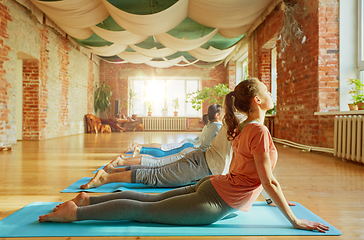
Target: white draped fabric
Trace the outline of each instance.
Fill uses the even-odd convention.
[[[169,8],[161,12],[149,15],[140,15],[128,13],[117,8],[111,4],[107,0],[103,0],[104,3],[110,14],[117,23],[125,29],[131,32],[142,35],[156,35],[167,32],[175,27],[180,23],[187,17],[188,7],[189,0],[180,0],[173,5]]]
[[[203,0],[190,0],[188,12],[188,16],[195,21],[199,23],[210,27],[222,29],[225,28],[237,28],[255,20],[264,10],[269,4],[272,0]]]
[[[140,35],[132,33],[128,31],[113,31],[107,30],[96,26],[92,26],[94,27],[91,27],[91,30],[99,36],[108,41],[120,44],[127,45],[136,44],[142,42],[148,38],[148,36]]]
[[[86,39],[92,36],[93,32],[90,28],[85,28],[81,29],[65,27],[66,26],[60,26],[61,29],[71,36],[78,39]]]
[[[131,63],[139,64],[140,63],[145,63],[153,59],[154,58],[144,56],[136,52],[127,52],[125,51],[118,54],[116,55],[123,59]]]
[[[153,67],[160,68],[167,68],[175,65],[181,62],[183,62],[190,63],[182,56],[179,57],[171,60],[165,59],[163,60],[165,61],[151,61],[144,63],[146,64]]]
[[[200,47],[206,43],[218,33],[224,38],[236,38],[246,33],[254,22],[273,0],[180,0],[164,10],[153,14],[143,15],[133,14],[122,10],[105,0],[67,0],[51,1],[29,0],[69,35],[78,39],[88,39],[94,34],[114,44],[104,47],[89,47],[90,51],[101,56],[112,56],[117,55],[125,61],[133,63],[145,63],[151,66],[162,67],[177,65],[191,65],[200,60],[214,64],[220,62],[235,53],[235,46],[222,50],[214,48],[204,49]],[[214,28],[213,31],[197,39],[177,38],[167,32],[178,26],[187,16],[199,24]],[[179,51],[187,51],[198,60],[190,62],[180,57],[172,60],[164,59],[164,61],[153,61],[153,58],[165,58]],[[156,40],[166,47],[159,49],[155,48],[145,49],[135,45],[144,41],[150,36],[154,36]],[[110,16],[124,31],[112,31],[96,26]],[[136,52],[125,52],[130,47]]]
[[[166,57],[172,55],[178,51],[171,49],[167,48],[159,49],[156,48],[148,49],[141,48],[135,45],[130,45],[131,48],[142,55],[149,57],[156,58],[161,58]]]
[[[126,45],[113,44],[109,46],[99,47],[89,47],[90,50],[94,53],[98,55],[107,57],[116,55],[126,50],[128,46]]]
[[[37,7],[47,14],[47,16],[62,27],[62,26],[70,28],[85,28],[93,26],[101,22],[105,19],[110,15],[109,13],[101,1],[102,0],[73,0],[51,1],[43,1],[31,0]]]
[[[229,48],[224,50],[221,50],[211,47],[207,50],[202,48],[197,48],[188,52],[194,57],[203,61],[209,62],[213,62],[225,59],[235,48],[235,46],[233,46]]]
[[[155,36],[156,39],[161,43],[167,47],[175,50],[182,51],[188,51],[196,48],[199,47],[204,44],[212,38],[218,31],[218,29],[215,29],[215,30],[205,36],[198,39],[191,40],[185,39],[187,38],[181,39],[179,39],[172,36],[166,33]]]

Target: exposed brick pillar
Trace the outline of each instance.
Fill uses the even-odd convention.
[[[3,66],[4,62],[9,60],[7,55],[11,47],[4,45],[3,39],[8,39],[9,37],[7,31],[7,25],[8,21],[12,21],[11,15],[9,13],[9,9],[4,5],[0,2],[0,17],[1,15],[0,22],[0,142],[7,142],[8,137],[7,132],[11,127],[8,121],[8,116],[10,113],[10,109],[8,108],[8,104],[9,98],[8,91],[11,87],[10,83],[9,83],[5,77],[6,71]]]
[[[339,24],[338,20],[339,10],[339,1],[333,1],[321,0],[319,6],[319,46],[320,52],[318,62],[319,94],[318,99],[319,103],[318,110],[323,112],[332,111],[339,111],[339,34]]]
[[[259,51],[258,58],[259,63],[258,66],[258,78],[266,85],[268,89],[271,89],[271,49],[262,49]]]
[[[92,59],[90,60],[89,61],[89,69],[88,73],[87,90],[87,112],[88,114],[92,114],[94,113],[93,102],[94,102],[93,99],[94,92],[93,94],[94,86],[94,78],[93,67],[93,63]]]
[[[40,108],[39,117],[39,139],[46,139],[46,131],[48,111],[48,92],[47,85],[49,79],[47,75],[49,62],[49,51],[47,47],[49,43],[48,36],[49,35],[48,30],[45,25],[39,32],[41,43],[40,53],[39,70],[39,110]]]
[[[39,65],[38,60],[23,60],[23,130],[23,135],[22,140],[39,140],[39,116],[40,112],[39,105]]]
[[[228,67],[228,85],[231,90],[233,90],[236,84],[236,62],[229,62]]]
[[[61,107],[60,105],[59,122],[59,131],[60,135],[65,135],[65,133],[68,129],[69,125],[68,120],[68,115],[69,109],[68,109],[69,79],[68,72],[69,58],[68,54],[69,50],[68,41],[66,38],[62,37],[61,39],[61,43],[58,48],[58,57],[60,68],[59,75],[59,79],[61,83],[61,97],[60,101]]]

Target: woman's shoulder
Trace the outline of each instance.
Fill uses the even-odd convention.
[[[251,122],[247,124],[246,124],[241,131],[242,132],[248,132],[252,134],[266,133],[269,132],[268,128],[263,124],[256,122]]]

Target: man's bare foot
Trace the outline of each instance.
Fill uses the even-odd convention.
[[[63,204],[58,210],[49,214],[39,216],[39,222],[64,222],[64,223],[68,222],[77,221],[77,205],[72,201],[68,201]]]
[[[132,157],[136,157],[140,155],[140,152],[142,147],[136,146],[134,149],[132,156]]]
[[[86,184],[81,185],[80,188],[82,189],[86,189],[95,188],[103,185],[107,183],[106,179],[108,175],[103,169],[100,169],[92,179]]]
[[[82,206],[86,206],[90,204],[90,197],[87,193],[83,192],[81,192],[74,198],[70,200],[71,201],[75,203],[78,207]],[[61,206],[68,202],[70,202],[68,201],[63,203],[62,203],[56,206],[53,210],[53,212],[58,210]]]

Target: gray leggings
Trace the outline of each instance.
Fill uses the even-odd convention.
[[[100,196],[90,197],[90,205],[77,208],[77,221],[88,220],[108,220],[113,221],[122,220],[126,220],[149,223],[173,224],[180,225],[204,225],[213,223],[223,218],[229,214],[237,210],[227,205],[215,190],[207,176],[199,181],[196,185],[178,188],[161,194],[148,194],[128,191]]]
[[[193,183],[201,179],[206,176],[211,175],[211,172],[206,161],[205,153],[198,149],[192,152],[188,153],[181,159],[175,162],[170,163],[162,166],[153,167],[149,166],[129,166],[132,171],[131,176],[131,183],[142,183],[145,185],[153,187],[176,187],[188,185]]]

